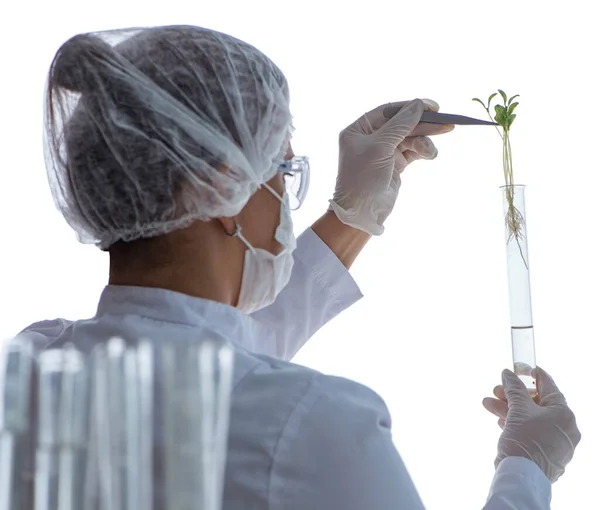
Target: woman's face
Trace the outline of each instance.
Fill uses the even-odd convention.
[[[280,253],[283,248],[275,239],[275,232],[280,223],[281,203],[267,188],[261,187],[250,199],[238,217],[238,222],[242,228],[243,234],[252,246],[256,248],[264,249],[276,255]],[[283,197],[285,190],[284,173],[279,172],[267,183],[278,195]],[[290,143],[284,160],[290,160],[295,156]]]

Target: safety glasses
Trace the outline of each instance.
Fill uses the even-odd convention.
[[[299,209],[306,197],[308,190],[310,178],[310,167],[308,158],[303,156],[296,156],[291,159],[281,163],[278,170],[279,172],[284,174],[285,183],[290,203],[290,207],[293,211]]]

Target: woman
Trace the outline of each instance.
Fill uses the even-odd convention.
[[[384,106],[367,113],[341,133],[338,179],[330,210],[295,242],[289,209],[301,205],[309,181],[306,160],[295,158],[292,148],[288,84],[279,69],[256,48],[229,36],[199,27],[179,26],[80,35],[66,42],[57,53],[49,73],[47,123],[50,183],[57,205],[82,242],[93,243],[110,254],[110,276],[94,318],[73,322],[58,320],[34,324],[24,331],[51,347],[73,342],[84,352],[115,334],[131,342],[141,338],[187,339],[213,335],[225,337],[237,347],[224,503],[226,509],[306,509],[423,508],[391,439],[389,413],[380,398],[365,387],[343,379],[326,376],[287,362],[316,330],[360,298],[360,293],[347,271],[372,234],[379,236],[397,198],[402,170],[415,159],[434,159],[438,153],[428,136],[449,131],[452,126],[428,127],[418,124],[424,108],[438,109],[434,102],[417,100],[397,105],[403,108],[392,118],[386,118]],[[493,492],[503,498],[528,503],[547,496],[549,483],[538,466],[515,451],[511,462],[500,462]],[[489,403],[510,425],[504,398]],[[508,401],[521,390],[513,379]],[[511,438],[526,444],[519,427]],[[526,477],[544,481],[536,488]],[[506,476],[518,479],[501,485]]]

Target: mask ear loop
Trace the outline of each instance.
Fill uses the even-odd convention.
[[[239,238],[248,249],[254,254],[257,253],[255,249],[249,242],[242,233],[242,228],[234,219],[235,231],[231,233],[226,230],[225,231],[226,235],[230,237],[235,237]]]
[[[284,201],[284,197],[279,195],[279,193],[274,190],[269,184],[265,183],[262,186],[266,189],[275,197],[281,202],[283,203]]]

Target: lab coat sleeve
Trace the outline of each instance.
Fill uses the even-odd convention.
[[[405,466],[392,440],[390,414],[381,398],[364,386],[344,379],[321,376],[312,391],[291,416],[278,444],[274,460],[270,487],[269,508],[276,510],[304,510],[308,509],[355,510],[375,509],[380,510],[425,510],[421,500]]]
[[[551,496],[551,483],[539,467],[531,460],[520,457],[507,457],[500,462],[496,471],[490,491],[487,503],[483,510],[550,510]]]
[[[309,227],[298,239],[297,248],[294,253],[294,265],[290,281],[272,305],[253,314],[252,317],[271,330],[275,338],[273,343],[263,351],[257,353],[276,357],[285,360],[290,360],[311,337],[319,329],[362,297],[360,290],[347,269],[323,241]]]

